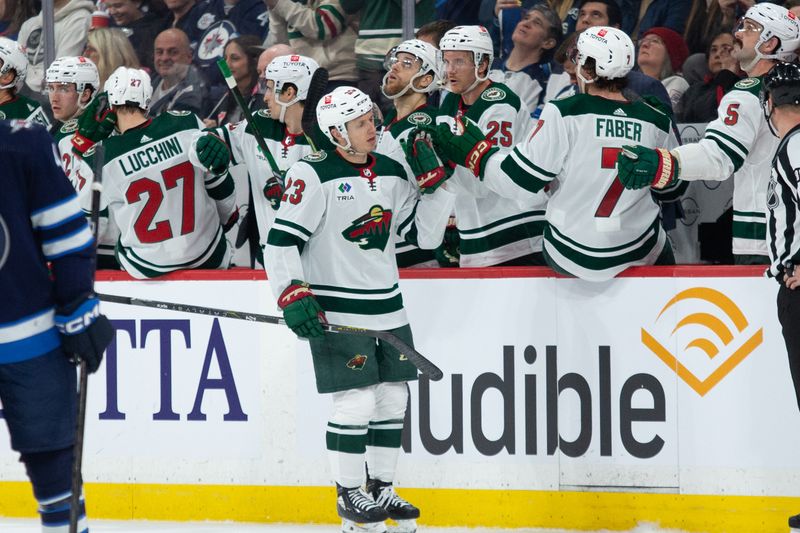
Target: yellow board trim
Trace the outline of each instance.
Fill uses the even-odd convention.
[[[420,524],[434,526],[496,527],[509,528],[535,527],[583,530],[628,530],[643,522],[695,532],[718,533],[759,533],[788,530],[787,517],[800,512],[800,498],[775,497],[690,495],[634,493],[437,489],[399,489],[402,495],[421,506],[423,513]],[[336,523],[334,488],[325,487],[132,484],[89,483],[86,487],[88,513],[91,518],[123,520],[220,521],[294,523]],[[34,517],[37,511],[29,483],[3,481],[0,485],[0,517]]]

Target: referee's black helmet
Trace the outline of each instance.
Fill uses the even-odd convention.
[[[790,104],[800,105],[800,65],[793,63],[783,62],[779,62],[766,74],[763,80],[764,87],[763,100],[766,101],[771,95],[774,107]]]

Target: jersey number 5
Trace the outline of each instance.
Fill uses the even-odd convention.
[[[595,213],[595,217],[601,217],[606,218],[610,216],[616,206],[623,191],[624,187],[616,174],[612,182],[602,199]],[[616,147],[603,147],[601,157],[601,168],[606,169],[615,169],[617,156],[623,149]]]
[[[739,103],[733,103],[728,106],[726,113],[726,116],[723,121],[725,125],[731,126],[735,125],[738,121],[739,115],[737,111],[740,105]]]
[[[512,146],[512,139],[511,122],[507,121],[497,122],[499,121],[492,121],[487,124],[488,131],[486,134],[486,139],[495,147],[498,143],[504,147],[508,147]],[[499,138],[497,137],[499,132]]]
[[[126,192],[126,199],[131,205],[141,201],[143,193],[147,195],[147,200],[133,226],[134,231],[140,243],[160,243],[173,237],[173,231],[169,219],[156,222],[151,228],[154,219],[164,199],[164,194],[160,183],[149,178],[141,178],[131,183]],[[194,184],[194,168],[190,162],[186,161],[162,171],[162,179],[167,191],[177,187],[179,180],[183,180],[182,190],[181,236],[194,232],[195,223]]]

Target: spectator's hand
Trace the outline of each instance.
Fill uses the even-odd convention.
[[[278,3],[278,0],[265,0],[265,3],[268,9],[274,9]]]
[[[203,119],[202,121],[206,129],[207,128],[216,128],[218,124],[216,120],[210,119]]]
[[[622,150],[617,157],[617,163],[618,176],[625,189],[640,189],[650,186],[656,189],[662,189],[677,179],[679,174],[679,167],[677,159],[667,150],[662,148],[654,149],[638,145],[634,146],[623,146]]]
[[[81,297],[57,310],[54,319],[55,324],[60,334],[62,347],[66,355],[73,363],[78,364],[82,361],[86,361],[88,373],[93,373],[98,369],[102,361],[105,348],[110,344],[114,334],[114,330],[107,318],[99,312],[99,301],[93,293]]]
[[[495,6],[494,10],[495,16],[499,18],[499,14],[502,9],[521,7],[521,0],[497,0]]]
[[[278,306],[283,310],[285,323],[300,337],[320,337],[324,335],[323,324],[328,324],[323,310],[317,301],[307,283],[299,280],[292,280],[289,285],[281,294],[278,300]]]
[[[739,64],[736,58],[732,55],[733,50],[732,48],[724,47],[719,51],[719,56],[721,64],[721,69],[730,71],[734,73],[739,73]]]
[[[443,161],[451,161],[468,169],[477,177],[483,176],[483,168],[488,157],[497,150],[486,138],[480,128],[473,122],[467,119],[456,118],[456,124],[459,131],[458,135],[452,133],[449,126],[445,124],[441,124],[435,128],[427,129],[431,134],[437,152]]]
[[[212,133],[207,133],[197,140],[196,147],[196,154],[200,163],[214,174],[219,175],[227,170],[230,160],[230,150],[223,140],[218,136]]]
[[[78,128],[71,140],[73,152],[82,156],[96,144],[110,136],[114,129],[117,120],[116,113],[110,110],[110,106],[106,92],[100,93],[89,103],[84,111],[78,119]]]
[[[409,141],[402,144],[409,164],[422,194],[431,193],[444,183],[449,176],[435,151],[430,134],[424,131],[416,130],[409,136]]]

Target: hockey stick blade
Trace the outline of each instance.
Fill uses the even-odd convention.
[[[301,119],[301,125],[304,133],[315,152],[322,148],[323,142],[317,134],[316,108],[318,103],[325,94],[329,78],[329,72],[323,67],[319,67],[314,73],[311,78],[303,112]]]
[[[280,325],[286,325],[283,318],[276,316],[245,312],[199,306],[104,294],[96,294],[101,301],[118,304],[139,306],[211,316]],[[443,372],[432,362],[412,347],[390,332],[332,324],[324,324],[323,329],[329,333],[345,334],[377,338],[393,346],[423,373],[433,381],[440,381],[443,377]]]

